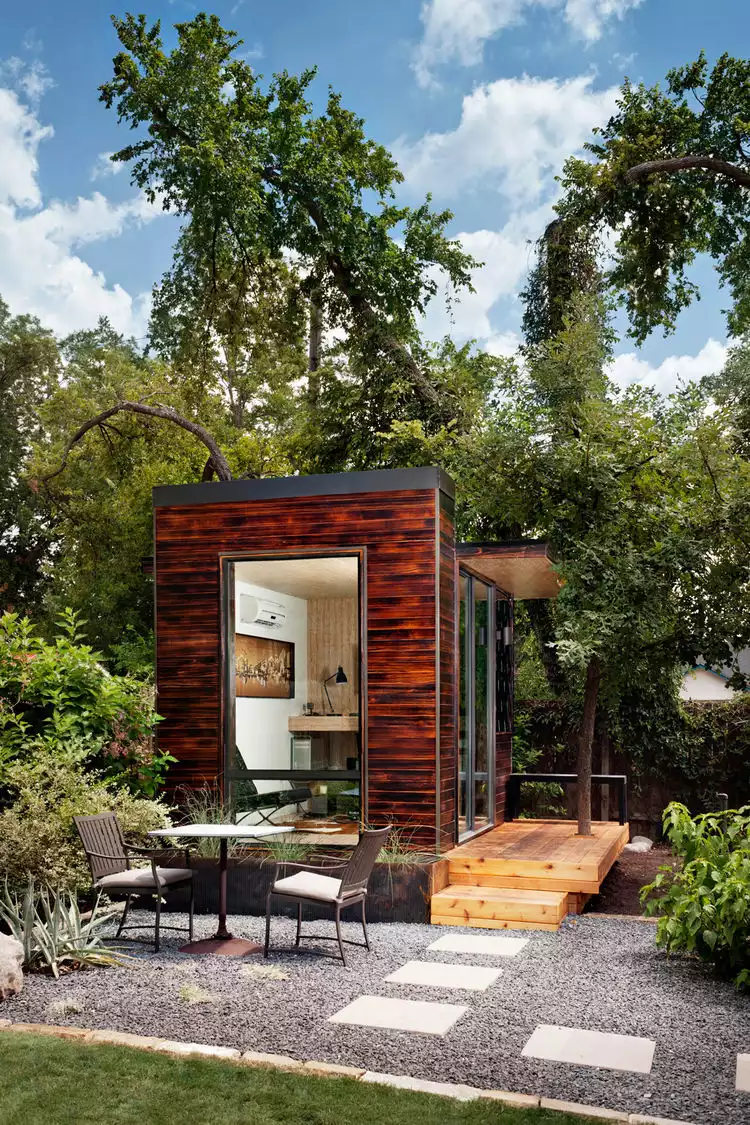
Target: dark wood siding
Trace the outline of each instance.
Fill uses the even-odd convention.
[[[455,552],[453,502],[441,492],[439,518],[439,624],[440,651],[439,656],[439,766],[440,850],[447,850],[457,843],[457,817],[458,673],[457,588],[457,568]]]
[[[496,824],[502,824],[505,819],[507,780],[511,772],[512,744],[512,733],[496,733]]]
[[[436,518],[438,489],[156,507],[155,511],[155,569],[158,712],[165,718],[159,729],[160,746],[179,759],[170,772],[170,784],[196,786],[221,776],[223,761],[221,663],[220,554],[310,554],[364,548],[366,555],[367,732],[366,745],[368,819],[375,824],[391,818],[414,831],[414,842],[435,848],[437,815],[437,682],[439,673],[441,692],[440,752],[441,816],[451,819],[449,784],[455,765],[454,727],[448,697],[455,658],[442,648],[455,624],[448,621],[452,565],[448,566],[449,542],[452,551],[452,524],[442,522],[438,551]],[[436,589],[440,589],[440,652],[437,645]]]

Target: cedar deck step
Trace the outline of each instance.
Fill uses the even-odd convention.
[[[567,893],[562,891],[523,890],[502,888],[459,885],[454,884],[433,895],[431,901],[431,920],[433,924],[456,925],[484,928],[534,928],[556,930],[567,913]]]

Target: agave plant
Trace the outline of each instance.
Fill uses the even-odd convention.
[[[43,888],[37,889],[31,878],[22,896],[10,891],[6,882],[3,893],[0,897],[0,921],[23,946],[24,968],[30,971],[49,970],[55,978],[59,977],[60,967],[66,963],[75,966],[90,965],[107,966],[123,964],[123,954],[107,948],[102,944],[102,930],[118,911],[112,908],[99,910],[97,904],[85,920],[81,915],[75,895]]]

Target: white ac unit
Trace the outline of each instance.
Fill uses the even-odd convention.
[[[276,629],[280,628],[285,624],[286,613],[284,604],[247,594],[240,593],[240,620],[242,624],[251,625],[258,625]]]

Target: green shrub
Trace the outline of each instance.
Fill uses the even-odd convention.
[[[119,909],[99,910],[95,908],[84,922],[74,895],[52,892],[45,888],[38,891],[32,878],[22,895],[13,893],[6,886],[0,896],[0,921],[23,947],[23,967],[28,971],[47,970],[58,979],[61,966],[84,967],[123,964],[123,956],[102,945],[102,933]]]
[[[82,766],[63,763],[48,753],[35,763],[17,762],[5,768],[5,778],[13,802],[0,813],[0,880],[6,879],[13,888],[23,888],[32,877],[40,884],[71,891],[90,888],[91,883],[88,865],[73,823],[73,816],[115,811],[127,842],[137,844],[148,843],[147,831],[169,825],[170,809],[159,800],[142,798],[116,785],[110,780],[83,770]]]
[[[51,643],[40,637],[29,620],[9,612],[0,617],[0,789],[5,783],[5,769],[11,761],[35,759],[40,753],[50,752],[68,763],[84,763],[131,790],[153,796],[162,784],[171,756],[159,753],[153,743],[153,730],[158,717],[153,708],[153,691],[149,684],[130,676],[113,675],[103,666],[100,655],[83,642],[82,623],[72,611],[66,611],[59,621],[59,633]]]
[[[690,952],[715,966],[719,972],[734,979],[738,987],[750,988],[750,806],[725,812],[703,814],[693,818],[684,805],[673,801],[664,812],[664,832],[674,850],[683,860],[680,871],[662,867],[655,880],[641,891],[647,914],[658,915],[657,944],[668,952]]]

